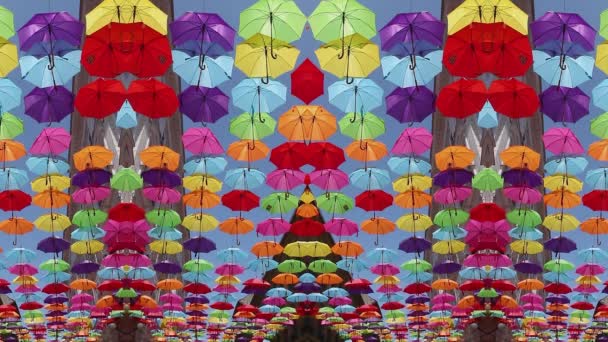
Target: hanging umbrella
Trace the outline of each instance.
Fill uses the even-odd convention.
[[[401,88],[395,88],[386,98],[387,113],[396,119],[400,122],[420,122],[433,113],[435,109],[435,96],[428,88],[421,86],[413,86],[415,87]]]
[[[81,171],[90,168],[103,168],[110,164],[113,160],[114,156],[112,152],[104,147],[100,146],[88,146],[73,154],[73,160],[74,164],[77,170]]]
[[[250,113],[243,113],[231,119],[229,129],[231,134],[240,139],[249,140],[253,140],[262,139],[274,133],[277,122],[268,113],[260,113],[258,117]]]
[[[437,108],[443,115],[462,119],[480,111],[483,107],[488,97],[487,91],[485,85],[482,81],[478,80],[461,79],[443,88],[437,98]]]
[[[18,30],[18,36],[22,51],[28,51],[32,54],[37,55],[52,55],[59,54],[61,48],[76,47],[80,45],[84,25],[66,11],[58,12],[42,13],[36,14]]]
[[[463,146],[449,146],[444,149],[435,155],[435,162],[437,166],[440,170],[445,170],[449,168],[465,168],[472,164],[475,158],[475,153],[469,149]]]
[[[81,115],[81,116],[102,119],[120,110],[127,96],[126,90],[121,82],[117,80],[105,80],[100,78],[95,81],[81,88],[74,100],[74,105]]]
[[[345,83],[350,84],[353,82],[355,77],[366,77],[380,66],[379,47],[365,37],[355,33],[355,34],[344,37],[340,39],[331,41],[317,49],[315,53],[322,69],[340,78],[345,78]]]
[[[121,168],[113,175],[110,184],[112,188],[121,191],[133,191],[139,189],[143,187],[143,180],[141,176],[132,168]]]
[[[448,34],[453,34],[472,23],[491,23],[502,22],[506,26],[511,27],[525,35],[528,33],[528,15],[510,0],[492,0],[488,1],[478,0],[466,0],[448,14]]]
[[[474,176],[472,180],[472,185],[473,187],[482,191],[493,191],[499,189],[503,187],[503,180],[493,168],[484,168]]]
[[[196,53],[204,55],[212,55],[215,50],[231,51],[233,47],[235,34],[235,30],[218,15],[213,13],[186,12],[169,24],[173,44],[178,47],[185,49],[192,50]],[[216,45],[220,49],[215,49]]]
[[[41,88],[67,84],[80,70],[80,64],[81,52],[77,50],[69,52],[62,56],[57,56],[37,58],[33,56],[24,56],[19,59],[19,64],[21,68],[21,72],[22,78],[36,86]],[[11,68],[10,55],[8,51],[5,55],[6,60],[4,62],[8,64],[3,68]],[[7,48],[4,44],[1,49],[5,50]]]
[[[406,128],[400,135],[395,142],[395,143],[391,150],[392,154],[402,155],[417,154],[422,154],[431,148],[432,136],[430,132],[424,128]]]
[[[261,77],[261,81],[268,85],[269,77],[276,78],[282,74],[292,70],[295,66],[299,54],[299,50],[285,42],[257,33],[236,46],[235,66],[245,73],[248,77]]]
[[[535,90],[528,85],[515,79],[507,80],[496,80],[492,82],[488,91],[488,98],[494,110],[499,113],[507,116],[510,118],[520,118],[533,116],[539,106],[539,100]]]
[[[553,153],[557,155],[566,154],[583,154],[584,150],[581,144],[578,139],[574,134],[569,128],[551,128],[544,133],[543,138],[543,142],[546,149]]]
[[[64,128],[58,127],[60,128],[44,128],[35,140],[30,148],[29,152],[33,154],[40,154],[42,155],[47,154],[58,155],[66,151],[70,147],[71,135]]]
[[[589,56],[580,56],[575,58],[567,56],[552,56],[543,51],[533,50],[534,62],[534,70],[543,80],[551,85],[562,86],[573,88],[578,86],[592,78],[594,59]]]
[[[0,7],[0,36],[8,39],[12,37],[15,33],[14,24],[14,17],[12,12],[4,7]]]
[[[423,48],[429,46],[441,46],[443,39],[443,35],[445,28],[445,24],[440,21],[427,11],[411,13],[400,13],[394,16],[380,31],[380,37],[382,44],[382,50],[390,52],[404,50],[413,55],[417,54]]]
[[[193,121],[196,122],[206,122],[213,123],[228,113],[229,98],[218,88],[213,88],[197,87],[191,86],[186,89],[180,94],[179,99],[180,105],[179,110]]]
[[[364,113],[372,110],[382,105],[382,98],[383,90],[375,83],[371,80],[367,79],[356,78],[350,83],[339,81],[334,83],[328,87],[328,92],[329,102],[344,112]]]
[[[556,54],[567,54],[568,50],[573,49],[576,51],[592,51],[594,47],[596,31],[579,15],[575,13],[565,13],[549,11],[539,18],[534,21],[530,26],[534,44],[538,47],[541,46],[545,49],[556,52]]]
[[[325,42],[337,39],[342,39],[347,36],[358,33],[367,38],[373,37],[376,33],[375,20],[375,13],[362,5],[357,1],[331,0],[323,0],[319,4],[308,18],[315,39]]]
[[[100,4],[87,14],[86,19],[86,34],[89,35],[111,23],[142,23],[160,33],[166,36],[167,32],[167,15],[152,3],[148,0],[103,0]]]
[[[297,208],[298,204],[298,198],[288,193],[272,193],[261,200],[260,206],[266,210],[271,213],[286,213]]]
[[[302,140],[306,142],[321,140],[326,140],[336,132],[336,121],[334,115],[321,106],[293,106],[290,110],[284,113],[279,117],[278,124],[278,132],[285,136],[289,140]]]
[[[178,109],[179,103],[178,99],[173,89],[167,85],[155,79],[138,79],[130,83],[127,94],[127,98],[135,111],[152,119],[172,116]]]
[[[352,138],[353,139],[373,139],[385,133],[385,125],[384,120],[369,112],[361,115],[361,119],[357,120],[356,113],[349,113],[339,120],[338,124],[340,128],[340,132],[344,135]]]
[[[338,169],[339,165],[345,161],[344,152],[342,149],[331,143],[327,142],[313,142],[307,146],[307,153],[316,157],[307,161],[307,163],[314,167],[316,170],[329,169]]]
[[[541,112],[542,112],[556,122],[576,122],[589,113],[589,108],[590,98],[578,88],[572,88],[552,86],[543,91],[540,97],[541,103]]]
[[[401,58],[394,56],[386,56],[381,59],[383,74],[385,79],[402,88],[423,86],[429,83],[441,72],[442,68],[441,59],[442,51],[434,51],[422,56],[411,55]]]
[[[3,112],[5,113],[0,114],[0,139],[12,139],[20,135],[24,132],[24,126],[22,120],[16,116],[7,112]]]
[[[266,183],[274,189],[277,190],[289,191],[298,186],[304,184],[304,179],[306,175],[302,172],[297,170],[285,169],[277,169],[267,175]]]
[[[527,168],[534,171],[540,166],[540,155],[528,147],[524,146],[511,146],[505,150],[500,153],[500,157],[504,164],[509,167],[514,168]]]
[[[11,80],[3,77],[0,81],[0,107],[2,112],[8,111],[17,107],[21,104],[22,90],[14,84]]]
[[[180,161],[180,154],[176,152],[165,146],[156,145],[158,146],[151,146],[147,148],[140,152],[139,156],[142,163],[148,167],[153,168],[165,168],[174,171],[178,168]]]
[[[360,169],[352,172],[349,176],[350,183],[357,187],[361,189],[368,190],[378,190],[383,188],[390,184],[390,177],[388,171],[380,169],[374,168],[369,168],[367,169]]]
[[[231,79],[234,62],[233,58],[228,56],[221,56],[214,58],[207,56],[192,56],[180,50],[174,50],[171,54],[173,61],[173,71],[183,80],[189,85],[197,87],[216,87]]]
[[[186,150],[194,154],[207,155],[215,155],[222,154],[224,151],[219,141],[213,132],[209,128],[203,127],[192,127],[187,130],[182,137],[182,142]]]
[[[293,95],[307,104],[324,94],[324,75],[307,57],[291,74],[291,94]]]
[[[51,86],[53,87],[40,88],[36,87],[24,97],[25,113],[40,123],[53,122],[59,122],[64,118],[73,112],[73,97],[72,93],[62,86]],[[7,110],[3,104],[3,110]]]
[[[276,81],[270,80],[264,84],[261,79],[255,78],[253,79],[244,79],[232,89],[232,99],[235,106],[247,112],[254,113],[259,113],[263,112],[268,113],[273,111],[280,106],[286,101],[286,87],[282,84]]]

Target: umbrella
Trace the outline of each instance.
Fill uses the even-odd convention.
[[[384,120],[373,114],[368,112],[361,115],[359,120],[356,119],[356,113],[349,113],[339,120],[338,125],[342,134],[353,139],[373,139],[385,133],[385,125]]]
[[[174,171],[178,168],[180,161],[180,154],[176,152],[165,146],[156,145],[158,146],[151,146],[141,151],[139,155],[142,164],[143,164],[150,168],[165,168],[169,170]]]
[[[541,103],[541,111],[555,122],[576,122],[589,113],[589,108],[590,98],[578,88],[572,88],[552,86],[543,91],[540,97]]]
[[[142,23],[163,35],[167,35],[167,14],[164,13],[149,0],[104,0],[86,15],[86,34],[89,35],[111,23]]]
[[[331,41],[317,49],[315,53],[322,69],[340,78],[345,78],[345,83],[350,84],[353,82],[355,77],[366,77],[380,66],[379,47],[362,35],[356,33],[339,39]]]
[[[449,146],[444,149],[435,155],[435,162],[437,166],[440,170],[445,170],[449,168],[465,168],[472,164],[475,158],[475,153],[466,147],[464,146]]]
[[[581,173],[588,166],[588,162],[585,158],[579,157],[560,157],[548,160],[545,164],[545,170],[547,174],[554,174],[559,173],[564,174],[575,175]]]
[[[472,185],[473,187],[482,191],[493,191],[499,189],[503,187],[503,180],[493,168],[484,168],[474,176],[472,180]]]
[[[387,186],[390,182],[390,177],[388,171],[380,169],[374,168],[370,168],[366,169],[360,169],[353,172],[349,175],[350,183],[357,187],[361,189],[368,190],[376,190],[381,189]]]
[[[293,95],[307,104],[324,94],[324,75],[307,57],[291,74],[291,94]]]
[[[509,167],[514,168],[527,168],[534,171],[540,166],[540,155],[536,152],[525,146],[511,146],[505,150],[500,153],[500,157],[504,164]]]
[[[74,105],[79,112],[81,116],[102,119],[120,110],[127,97],[127,92],[122,83],[117,80],[105,80],[100,78],[81,88],[78,92],[74,101]]]
[[[565,13],[549,11],[539,18],[534,21],[530,26],[534,44],[538,47],[548,45],[552,51],[554,46],[560,47],[555,51],[559,54],[566,54],[567,50],[574,46],[585,51],[592,51],[594,47],[596,31],[581,17],[575,13]]]
[[[448,14],[448,34],[453,34],[472,23],[491,23],[502,22],[506,26],[511,27],[525,35],[528,33],[528,15],[510,0],[492,0],[488,1],[482,0],[466,0]]]
[[[209,128],[203,127],[192,127],[187,130],[182,137],[182,142],[186,150],[194,154],[207,155],[215,155],[222,154],[224,151],[220,143],[214,133]]]
[[[414,56],[420,50],[420,45],[425,46],[441,46],[443,39],[443,35],[445,28],[445,24],[440,21],[427,11],[411,13],[400,13],[394,16],[383,28],[379,30],[383,50],[390,52],[402,48]]]
[[[412,86],[414,87],[402,88],[395,88],[386,98],[387,113],[400,122],[420,122],[433,113],[435,109],[435,97],[432,91],[425,87],[421,86]]]
[[[395,56],[386,56],[382,58],[381,62],[384,78],[396,85],[404,88],[421,86],[429,83],[440,73],[442,68],[441,61],[442,51],[434,51],[422,56],[410,55],[403,58],[399,58]]]
[[[390,169],[395,173],[403,175],[404,174],[410,175],[411,174],[430,174],[431,169],[431,165],[426,161],[417,158],[411,157],[391,157],[387,163]],[[406,185],[413,180],[407,177],[399,180],[401,181],[405,181]]]
[[[177,110],[179,105],[178,99],[173,89],[167,85],[155,79],[136,79],[130,85],[127,94],[127,98],[135,111],[151,118],[171,117]]]
[[[608,115],[605,113],[591,120],[590,130],[592,134],[602,139],[604,139],[608,138]],[[1,121],[0,124],[0,129],[2,128],[1,125]]]
[[[133,191],[139,189],[143,187],[143,180],[141,176],[132,168],[121,168],[113,175],[110,184],[112,188],[121,191]]]
[[[307,146],[307,154],[316,156],[315,158],[307,161],[307,163],[316,168],[316,170],[327,169],[337,169],[339,165],[345,161],[344,152],[342,149],[331,143],[327,142],[313,142]]]
[[[78,47],[81,42],[82,33],[84,25],[67,12],[63,11],[61,12],[39,13],[31,17],[29,21],[22,26],[18,31],[18,36],[22,51],[28,51],[32,54],[39,55],[52,55],[59,54],[60,49],[56,49],[56,45],[60,46]]]
[[[197,87],[215,87],[231,79],[234,61],[232,57],[226,56],[221,56],[214,58],[207,56],[191,56],[183,51],[175,50],[172,52],[173,66],[173,71],[188,84]]]
[[[334,83],[328,87],[328,92],[329,102],[342,111],[347,113],[351,112],[360,113],[364,113],[372,110],[382,105],[383,90],[376,83],[371,80],[362,78],[356,78],[350,83],[339,81]]]
[[[358,1],[342,0],[323,0],[319,4],[308,18],[315,39],[325,42],[338,39],[344,39],[344,37],[357,33],[367,38],[371,38],[376,34],[375,19],[375,13],[359,3]]]
[[[321,106],[293,106],[291,109],[280,116],[278,122],[278,131],[289,140],[302,140],[306,142],[321,140],[326,140],[336,132],[336,123],[335,116]]]
[[[214,47],[218,46],[221,50],[228,51],[232,50],[234,42],[235,30],[218,15],[213,13],[190,12],[189,10],[169,24],[173,44],[177,47],[193,50],[195,53],[208,55],[214,51]]]
[[[70,147],[71,135],[64,128],[58,127],[60,128],[44,128],[35,140],[30,148],[29,152],[33,154],[38,154],[43,155],[47,154],[58,155],[66,151]],[[0,122],[1,125],[4,122]]]
[[[12,37],[15,34],[13,13],[5,7],[0,7],[0,37],[3,37],[7,39]]]
[[[583,154],[584,150],[579,140],[569,128],[551,128],[544,133],[543,138],[543,142],[546,149],[553,153],[557,155],[566,154]]]
[[[102,146],[88,146],[73,154],[73,159],[74,165],[79,172],[88,168],[104,168],[112,162],[114,157],[113,153],[109,150]]]
[[[598,107],[604,110],[608,111],[608,101],[605,100],[605,96],[608,92],[608,80],[605,80],[601,82],[592,90],[593,104]]]
[[[22,78],[36,86],[41,88],[67,84],[80,70],[80,64],[81,52],[77,50],[69,52],[63,56],[55,56],[51,57],[47,56],[39,58],[32,56],[24,56],[19,59],[19,64],[21,68],[21,74]],[[5,68],[11,65],[7,63]]]
[[[543,51],[533,50],[534,60],[534,70],[543,80],[551,85],[562,86],[573,88],[578,86],[592,78],[594,59],[589,56],[580,56],[576,58],[565,56],[552,56]]]
[[[488,98],[494,110],[499,113],[507,116],[510,118],[520,118],[533,116],[539,106],[539,100],[535,90],[527,84],[515,79],[507,80],[495,80],[490,86],[488,93]]]
[[[14,84],[11,80],[3,77],[0,81],[0,112],[8,111],[17,107],[21,104],[22,90]]]
[[[257,117],[250,113],[243,113],[231,119],[229,129],[230,133],[240,139],[249,140],[253,140],[262,139],[273,134],[276,126],[276,120],[266,113],[260,113]]]
[[[437,108],[444,116],[459,118],[461,119],[481,111],[488,97],[487,91],[484,83],[479,80],[465,79],[461,79],[443,87],[437,98]]]
[[[282,84],[276,81],[270,80],[264,84],[263,79],[254,78],[252,79],[245,79],[240,82],[233,88],[231,93],[233,102],[235,106],[247,112],[254,113],[258,113],[263,112],[267,113],[271,112],[286,102],[286,87]]]
[[[16,116],[7,112],[3,112],[5,113],[0,114],[0,139],[12,139],[22,134],[24,130],[23,121]]]
[[[17,141],[11,140],[0,140],[0,161],[6,164],[6,162],[19,160],[27,153],[24,145]]]
[[[137,126],[137,118],[136,113],[128,101],[125,101],[120,109],[116,114],[116,123],[117,127],[127,129],[133,128],[133,127]]]
[[[278,169],[268,174],[266,179],[266,183],[274,189],[279,190],[288,191],[300,185],[304,184],[305,174],[301,171],[289,169]]]
[[[40,123],[51,122],[59,122],[64,118],[73,112],[73,97],[72,93],[62,86],[50,86],[52,87],[40,88],[36,87],[24,97],[25,113]],[[2,105],[3,110],[7,110],[4,105]]]

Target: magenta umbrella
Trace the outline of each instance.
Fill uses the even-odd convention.
[[[349,184],[349,178],[347,174],[340,170],[334,169],[323,169],[311,172],[309,176],[311,184],[315,185],[325,191],[338,191],[345,187],[345,186]]]
[[[512,187],[507,187],[503,189],[503,194],[508,198],[515,202],[519,203],[528,204],[534,204],[539,202],[544,198],[540,191],[534,188],[523,186],[514,186]]]
[[[161,307],[163,311],[184,311],[184,309],[180,304],[166,303],[167,304],[163,304]]]
[[[508,222],[504,219],[496,222],[489,222],[491,221],[482,222],[475,220],[470,220],[465,224],[464,228],[468,233],[464,240],[467,244],[471,244],[477,241],[487,241],[487,239],[492,239],[492,241],[496,241],[502,244],[507,244],[510,240],[508,233],[511,228]]]
[[[152,264],[151,260],[144,254],[120,254],[116,253],[115,254],[111,254],[103,258],[101,264],[105,267],[119,267],[127,265],[133,267],[150,267]]]
[[[159,298],[160,301],[164,303],[181,303],[183,302],[183,298],[180,296],[176,294],[172,293],[168,293],[161,295]]]
[[[544,307],[542,304],[538,303],[527,303],[522,306],[522,309],[528,311],[544,311]]]
[[[108,244],[113,244],[110,242],[129,242],[146,245],[150,239],[147,233],[150,228],[146,220],[141,220],[134,222],[125,221],[121,222],[109,220],[103,224],[103,230],[107,233],[102,240]]]
[[[145,187],[142,191],[144,197],[154,202],[164,204],[173,204],[178,203],[181,199],[181,193],[174,189],[167,187],[155,187],[151,186],[149,187]]]
[[[543,136],[543,142],[546,149],[556,155],[567,154],[584,154],[585,151],[579,140],[571,130],[570,128],[562,127],[555,127],[557,128],[552,128],[546,131]]]
[[[73,202],[81,204],[85,204],[89,205],[103,201],[111,195],[111,191],[110,187],[96,186],[82,188],[72,193],[72,198]]]
[[[245,268],[240,265],[236,264],[227,263],[221,265],[216,268],[215,273],[219,275],[238,275],[243,273],[245,269]]]
[[[418,127],[414,127],[410,128],[406,128],[397,139],[390,152],[395,155],[409,155],[414,154],[418,155],[430,150],[432,143],[432,135],[426,128]]]
[[[292,189],[303,184],[306,175],[303,171],[288,169],[278,169],[273,171],[266,176],[266,184],[276,190],[287,191]]]
[[[472,195],[472,189],[468,187],[450,186],[441,189],[435,192],[433,196],[434,200],[439,203],[446,205],[450,205],[461,202],[465,200]]]
[[[329,300],[328,304],[334,306],[344,305],[348,305],[352,303],[352,299],[351,299],[348,297],[334,297]]]
[[[451,310],[453,307],[453,305],[448,303],[439,303],[441,304],[436,304],[431,307],[431,310],[434,311]]]
[[[94,297],[91,295],[87,293],[80,293],[71,297],[70,301],[74,304],[75,303],[89,303],[94,300]]]
[[[21,275],[30,276],[37,274],[38,273],[38,269],[34,266],[30,264],[16,264],[9,267],[8,270],[11,274],[16,275],[23,276]]]
[[[381,293],[396,293],[401,291],[401,289],[398,285],[394,284],[385,284],[377,288],[376,292]]]
[[[473,254],[466,257],[463,261],[463,266],[468,267],[481,267],[485,266],[500,267],[508,267],[512,266],[512,262],[508,255],[501,254]]]
[[[270,305],[283,306],[287,304],[287,302],[284,298],[280,297],[266,297],[268,298],[264,298],[262,302],[265,305]]]
[[[90,304],[86,303],[78,303],[70,306],[70,309],[73,311],[89,311],[94,307]]]
[[[544,299],[539,295],[534,293],[529,293],[525,294],[520,297],[520,301],[523,303],[532,303],[536,302],[540,303],[544,303]]]
[[[601,274],[605,272],[605,268],[601,265],[597,264],[587,263],[576,268],[575,272],[580,275],[596,275]]]
[[[438,294],[431,299],[431,303],[433,304],[437,304],[453,302],[456,299],[455,296],[449,293],[442,293]]]
[[[281,235],[286,233],[290,230],[291,224],[283,219],[281,218],[270,218],[261,222],[257,225],[256,232],[258,235],[267,236],[276,236]]]
[[[375,274],[378,275],[395,275],[399,273],[400,273],[400,271],[398,267],[391,264],[378,264],[371,267],[370,271]]]
[[[191,127],[182,135],[182,141],[185,149],[193,154],[216,155],[224,153],[224,150],[217,138],[209,128],[205,127]]]
[[[58,155],[66,151],[70,147],[71,135],[64,128],[60,127],[56,128],[44,128],[40,133],[30,148],[29,152],[32,154],[41,155]]]
[[[326,231],[334,235],[339,236],[351,236],[359,233],[358,224],[348,219],[344,218],[332,218],[332,219],[324,223],[324,227]]]

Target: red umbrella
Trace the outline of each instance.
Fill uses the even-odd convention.
[[[191,283],[185,286],[184,285],[183,291],[194,294],[206,294],[212,291],[211,290],[207,285],[206,285],[202,283]]]
[[[140,207],[135,204],[131,203],[120,203],[111,208],[108,212],[108,218],[115,221],[122,222],[127,221],[134,222],[145,219],[145,211]]]
[[[593,190],[582,197],[583,204],[589,208],[594,211],[608,211],[608,190]]]
[[[507,280],[493,280],[491,284],[491,287],[499,291],[515,291],[517,288],[513,283]]]
[[[499,113],[514,119],[533,116],[540,104],[539,99],[535,91],[531,86],[516,79],[510,79],[506,80],[495,80],[490,86],[488,93],[489,100],[493,108]]]
[[[167,85],[155,79],[138,79],[131,83],[128,90],[127,98],[135,111],[151,118],[171,117],[178,109],[179,103],[178,99],[173,89]]]
[[[141,291],[145,292],[154,291],[156,290],[156,286],[150,282],[145,280],[130,280],[126,283],[123,279],[123,286],[127,287],[126,286],[127,284],[132,288],[137,291]]]
[[[432,290],[431,286],[425,283],[413,283],[408,285],[404,288],[404,292],[408,293],[409,294],[420,294],[429,292]]]
[[[234,211],[249,211],[258,207],[260,198],[255,194],[250,191],[246,190],[233,190],[223,195],[221,200],[223,205],[230,209]]]
[[[381,308],[384,310],[397,310],[401,309],[405,307],[405,305],[400,302],[387,302],[383,304],[382,304]]]
[[[32,200],[30,195],[20,190],[6,190],[1,192],[0,193],[0,209],[4,211],[20,211],[29,206]]]
[[[496,222],[502,220],[506,218],[506,213],[504,209],[497,205],[493,203],[481,203],[475,207],[470,210],[470,219],[482,222],[487,221]]]
[[[368,190],[356,196],[355,201],[356,206],[366,211],[381,211],[391,206],[393,202],[393,196],[382,190]]]
[[[98,285],[97,290],[104,292],[111,292],[119,290],[122,286],[122,282],[119,280],[106,280],[99,284]]]
[[[43,287],[41,291],[46,294],[57,294],[64,293],[70,291],[70,287],[65,284],[61,283],[50,283]]]
[[[226,302],[218,302],[211,304],[210,307],[217,310],[231,310],[235,307],[230,303]]]
[[[75,98],[74,104],[81,116],[102,119],[120,110],[127,97],[127,92],[123,85],[120,81],[112,79],[107,80],[99,78],[93,82],[86,85],[79,90]]]
[[[485,285],[483,281],[479,280],[470,280],[463,282],[458,288],[462,291],[477,291],[485,287]]]
[[[484,83],[480,80],[475,80],[461,79],[444,87],[440,92],[436,100],[437,109],[446,117],[465,118],[479,112],[483,107],[487,100],[487,91]]]
[[[291,94],[308,104],[325,93],[324,92],[324,74],[307,58],[297,69],[292,72],[291,77]]]
[[[561,283],[551,283],[547,285],[544,288],[545,291],[548,292],[555,294],[568,294],[572,292],[572,289],[567,284]]]
[[[308,164],[312,165],[315,169],[319,170],[324,169],[337,169],[345,160],[344,153],[343,149],[331,143],[327,142],[315,142],[308,145],[307,150],[307,155],[315,157],[309,159]]]
[[[270,157],[270,161],[279,169],[298,169],[307,163],[307,145],[302,142],[286,142],[272,149]]]
[[[306,218],[308,219],[303,219],[296,222],[292,224],[290,228],[290,232],[296,235],[301,236],[318,236],[324,233],[325,231],[324,225],[320,222]]]

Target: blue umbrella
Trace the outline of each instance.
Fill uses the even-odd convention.
[[[452,227],[448,226],[449,227],[443,227],[434,231],[432,235],[434,239],[445,241],[446,240],[462,239],[467,235],[467,231],[460,227],[456,226]]]
[[[586,185],[590,185],[592,189],[599,190],[608,190],[608,168],[599,168],[597,169],[589,170],[586,175],[584,183]]]
[[[117,113],[116,120],[116,126],[125,129],[129,129],[137,126],[138,123],[137,118],[137,114],[132,107],[129,102],[130,101],[125,101],[120,109]]]
[[[189,272],[187,272],[182,274],[182,276],[183,280],[191,282],[203,282],[210,281],[211,277],[203,273]]]
[[[342,259],[344,260],[341,260],[336,263],[337,267],[343,270],[347,271],[351,273],[358,272],[368,269],[368,267],[364,262],[357,259],[352,260],[348,260]]]
[[[592,91],[592,99],[595,106],[600,108],[605,111],[608,111],[608,79],[605,79],[596,86]]]
[[[517,274],[513,269],[505,267],[499,267],[491,269],[488,273],[488,278],[490,278],[496,280],[505,280],[515,278]]]
[[[190,85],[201,86],[212,88],[217,86],[231,79],[234,61],[232,57],[226,56],[221,56],[214,58],[207,56],[203,58],[196,56],[191,56],[181,51],[173,50],[172,54],[173,62],[173,70],[177,75],[181,77],[183,81]]]
[[[348,291],[345,290],[345,289],[337,287],[333,287],[323,291],[323,295],[333,298],[336,297],[344,297],[349,295]]]
[[[536,50],[532,52],[534,62],[533,66],[534,70],[543,80],[551,85],[560,85],[566,87],[573,88],[591,79],[595,62],[593,57],[585,55],[574,58],[567,56],[559,56],[561,55],[552,56],[543,51]]]
[[[391,171],[395,173],[400,175],[409,174],[421,174],[425,175],[430,174],[431,169],[431,165],[427,161],[413,157],[391,157],[387,163]]]
[[[212,301],[221,301],[232,302],[237,300],[238,299],[234,296],[229,294],[223,294],[219,293],[214,295],[213,295],[208,298]]]
[[[81,64],[81,50],[76,50],[67,53],[62,56],[53,56],[54,66],[51,67],[52,63],[49,56],[38,58],[31,56],[24,56],[19,59],[22,78],[36,86],[42,88],[60,85],[64,85],[71,81],[74,76],[80,72]]]
[[[223,172],[227,165],[227,161],[222,157],[206,157],[202,158],[197,158],[189,161],[184,165],[184,169],[185,175],[202,174],[216,175]]]
[[[55,272],[53,273],[48,273],[38,279],[42,282],[48,283],[59,282],[64,282],[69,280],[72,279],[72,274],[65,272]]]
[[[597,301],[597,298],[591,294],[581,293],[575,293],[571,298],[572,301],[575,302],[590,302],[592,303]]]
[[[608,260],[608,252],[604,251],[604,250],[597,247],[592,247],[594,248],[589,248],[582,250],[578,252],[578,255],[584,259],[582,260],[586,263],[603,263],[603,262]]]
[[[289,290],[284,288],[272,288],[267,291],[266,294],[267,297],[280,297],[284,298],[287,297],[293,293]]]
[[[217,252],[216,257],[224,263],[237,263],[248,259],[248,254],[240,249],[238,248],[226,248],[228,249],[219,250],[221,251]]]
[[[497,113],[494,109],[489,101],[487,101],[480,112],[478,114],[477,121],[478,125],[482,128],[488,128],[486,129],[494,128],[498,126],[498,118]]]
[[[312,283],[316,281],[316,277],[313,274],[309,273],[305,273],[299,276],[299,281],[303,283]]]
[[[138,267],[132,269],[127,272],[127,278],[139,280],[150,279],[156,276],[156,272],[154,270],[147,267]]]
[[[335,312],[338,313],[350,313],[355,312],[356,308],[350,305],[342,305],[335,307]]]
[[[289,295],[286,299],[287,301],[296,303],[303,302],[307,301],[308,299],[306,294],[302,293],[296,293]]]
[[[71,239],[82,241],[85,240],[90,240],[99,239],[105,236],[106,232],[98,227],[80,227],[77,229],[73,230],[70,235]]]
[[[572,277],[567,275],[563,272],[547,272],[543,274],[543,279],[550,282],[556,282],[565,283],[574,282],[575,279]]]
[[[307,295],[307,300],[310,302],[319,303],[326,302],[330,299],[328,297],[320,293],[311,293]]]
[[[251,261],[248,263],[246,268],[252,272],[256,273],[261,272],[266,272],[266,271],[274,269],[278,267],[278,262],[270,258],[258,258],[260,259],[255,259]]]
[[[382,106],[384,100],[383,95],[383,89],[370,79],[360,78],[355,78],[353,82],[349,84],[345,81],[339,81],[334,83],[328,87],[328,94],[329,102],[345,113],[364,113],[369,112],[376,108]]]
[[[479,267],[466,267],[459,271],[459,276],[465,279],[483,279],[486,275],[486,271]]]
[[[533,227],[515,227],[509,231],[509,236],[515,239],[536,240],[538,240],[544,237],[543,233],[539,230]]]
[[[29,183],[29,178],[26,172],[20,169],[12,168],[8,167],[0,170],[0,190],[15,190],[23,188]]]
[[[30,263],[36,257],[36,253],[30,249],[20,248],[15,248],[6,253],[4,257],[6,261],[9,261],[15,263]]]
[[[387,170],[376,168],[371,167],[366,169],[360,169],[356,170],[349,175],[349,179],[351,184],[356,187],[365,190],[383,189],[384,188],[391,184],[391,178]]]
[[[26,160],[26,165],[30,172],[36,175],[57,174],[66,174],[69,172],[70,168],[69,164],[65,161],[61,159],[54,157],[31,157]]]
[[[388,294],[385,294],[379,297],[378,300],[379,303],[384,303],[394,301],[401,301],[405,299],[406,298],[402,295],[397,293],[392,293]]]
[[[0,113],[8,111],[17,107],[21,104],[22,92],[20,88],[13,83],[10,79],[6,78],[0,78]]]
[[[151,237],[155,239],[164,239],[173,241],[181,239],[183,235],[180,231],[173,227],[155,227],[155,228],[149,231],[148,234]]]
[[[247,112],[254,113],[258,113],[262,112],[266,113],[271,112],[286,102],[286,96],[287,88],[282,84],[271,79],[266,85],[260,78],[249,78],[241,81],[233,88],[231,93],[233,104],[237,107]]]
[[[377,263],[391,263],[400,255],[394,250],[382,247],[374,249],[367,253],[367,258],[372,259],[372,262]]]
[[[266,175],[262,172],[258,170],[249,168],[239,168],[227,171],[224,180],[225,185],[234,189],[253,189],[262,185],[265,183]]]
[[[544,168],[547,174],[565,174],[574,175],[579,174],[584,171],[588,164],[588,161],[583,157],[558,157],[549,161],[545,164]]]
[[[166,317],[181,318],[185,318],[187,317],[186,313],[179,311],[172,310],[170,311],[164,311],[163,314]]]
[[[451,311],[443,310],[439,310],[441,311],[434,311],[430,313],[428,317],[431,318],[442,317],[440,318],[451,317]]]
[[[412,272],[408,274],[402,279],[402,281],[408,283],[425,282],[429,281],[433,279],[433,274],[432,274],[428,272],[420,272],[416,273]]]
[[[383,73],[385,79],[402,88],[419,86],[427,84],[432,81],[441,71],[443,66],[442,63],[443,51],[441,50],[431,52],[424,56],[420,56],[412,55],[401,58],[394,56],[384,56],[381,61]]]
[[[127,274],[121,268],[111,267],[105,267],[97,272],[97,276],[101,278],[102,279],[119,279],[126,278]]]
[[[270,313],[275,314],[280,313],[280,309],[278,306],[272,305],[264,305],[259,308],[260,312],[265,313]]]

